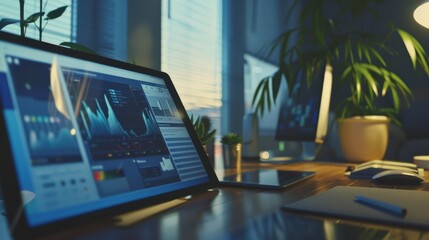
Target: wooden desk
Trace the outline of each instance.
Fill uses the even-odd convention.
[[[163,212],[129,227],[121,228],[106,220],[84,225],[50,237],[49,239],[171,239],[299,239],[305,238],[310,239],[334,238],[345,239],[376,237],[381,238],[386,236],[390,238],[429,239],[429,231],[371,224],[361,222],[289,213],[280,210],[281,206],[340,185],[347,186],[388,187],[389,186],[375,186],[368,180],[361,180],[349,179],[343,175],[346,164],[332,163],[303,162],[294,164],[282,165],[247,163],[243,165],[242,171],[246,171],[259,168],[269,168],[295,170],[316,171],[317,176],[282,190],[266,190],[245,188],[225,187],[194,195],[188,203]],[[429,190],[429,172],[426,171],[426,183],[416,187],[396,187],[404,189]],[[236,170],[227,170],[217,169],[217,175],[231,175]]]

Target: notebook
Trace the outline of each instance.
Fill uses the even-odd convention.
[[[429,201],[429,192],[425,191],[391,189],[360,187],[354,187],[338,186],[331,189],[313,196],[295,202],[282,207],[283,210],[320,214],[335,217],[339,217],[371,222],[429,229],[429,209],[427,205]],[[355,195],[359,195],[405,208],[407,213],[403,216],[397,216],[362,204],[355,201]]]
[[[5,205],[14,237],[21,238],[39,236],[69,226],[76,226],[83,221],[167,201],[218,186],[218,181],[169,76],[165,73],[97,56],[77,52],[61,47],[30,40],[0,32],[0,92],[1,110],[0,119],[2,150],[2,160],[0,164],[0,175],[3,185]],[[24,208],[21,192],[29,193],[32,197]]]

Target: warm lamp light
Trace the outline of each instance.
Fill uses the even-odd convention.
[[[427,0],[425,0],[419,7],[418,6],[414,12],[414,18],[416,21],[416,22],[425,27],[429,29],[429,1]]]

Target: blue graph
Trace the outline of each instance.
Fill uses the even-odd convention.
[[[90,140],[94,137],[105,136],[135,137],[151,136],[158,133],[158,129],[155,118],[150,110],[144,108],[141,113],[142,119],[145,126],[145,131],[139,134],[131,129],[127,131],[123,127],[117,117],[106,95],[104,95],[104,102],[106,106],[107,110],[107,114],[105,114],[100,105],[98,99],[95,99],[96,107],[95,111],[93,112],[86,102],[82,101],[83,110],[81,110],[80,113],[84,126]],[[84,118],[86,114],[87,118]],[[83,111],[86,113],[84,115]]]
[[[144,134],[148,136],[158,134],[158,128],[157,126],[155,117],[152,112],[148,109],[144,109],[143,113],[142,111],[142,115],[146,128],[146,134]]]
[[[66,80],[72,104],[75,111],[78,115],[77,120],[82,138],[84,142],[90,150],[91,161],[101,161],[164,154],[169,153],[165,144],[154,114],[146,97],[140,85],[139,81],[112,76],[100,73],[87,74],[84,70],[72,70],[67,73]]]

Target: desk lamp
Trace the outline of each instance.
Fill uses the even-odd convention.
[[[413,15],[416,22],[425,27],[429,29],[429,0],[425,0],[421,5],[416,8]]]

